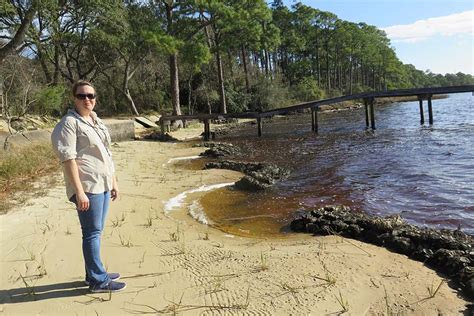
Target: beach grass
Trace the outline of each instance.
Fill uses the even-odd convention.
[[[130,237],[126,238],[128,237],[122,236],[119,232],[119,236],[120,244],[124,247],[125,247],[129,248],[134,246],[132,242]]]
[[[428,290],[429,297],[427,298],[434,298],[438,292],[444,282],[444,280],[441,280],[439,284],[435,288],[434,284],[431,284],[431,286],[427,288]]]
[[[151,213],[147,216],[146,221],[144,225],[147,229],[148,228],[152,227],[153,223],[153,218],[151,214]]]
[[[170,241],[172,241],[176,242],[180,241],[180,240],[182,236],[182,231],[181,233],[180,228],[179,224],[178,224],[175,232],[170,232],[169,235]]]
[[[347,299],[342,295],[340,291],[338,296],[335,296],[336,300],[342,309],[341,313],[345,313],[349,311],[349,304]]]
[[[35,185],[35,181],[46,175],[59,171],[60,165],[50,145],[48,144],[40,144],[1,152],[0,159],[0,214],[4,214],[8,212],[15,203],[13,201],[21,202],[21,199],[15,198],[14,195],[24,195],[19,193],[40,193],[44,191],[44,187],[52,185],[55,181],[55,177],[48,177],[47,183],[39,185]]]

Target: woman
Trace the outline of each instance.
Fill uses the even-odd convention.
[[[96,93],[92,84],[86,81],[77,81],[72,88],[72,93],[74,100],[74,109],[70,110],[55,127],[52,134],[52,141],[53,147],[63,166],[66,188],[68,199],[76,205],[82,231],[82,244],[86,275],[86,283],[92,293],[104,292],[115,292],[125,289],[126,283],[117,282],[120,276],[118,273],[107,273],[100,259],[100,241],[109,205],[110,199],[114,200],[118,198],[119,192],[115,175],[114,165],[111,156],[110,146],[111,142],[108,130],[93,110],[96,103]]]

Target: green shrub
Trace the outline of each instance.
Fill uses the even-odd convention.
[[[59,115],[62,111],[67,101],[67,95],[65,87],[61,85],[56,86],[48,86],[40,90],[36,93],[34,97],[35,101],[34,106],[34,112],[41,115]]]
[[[240,91],[234,88],[233,85],[226,86],[226,90],[227,112],[230,113],[238,113],[246,111],[249,109],[249,104],[252,97],[251,95],[243,91]]]
[[[208,113],[209,109],[208,104],[208,101],[211,108],[211,112],[214,113],[218,112],[220,99],[217,90],[201,87],[193,92],[195,100],[193,107],[193,113]]]
[[[294,98],[298,100],[303,102],[324,99],[326,96],[325,91],[318,86],[317,82],[314,78],[310,77],[304,77],[299,83],[292,87],[292,93]]]
[[[370,88],[367,87],[362,85],[363,84],[353,84],[352,89],[352,93],[355,94],[362,93],[370,91]]]
[[[252,86],[251,91],[252,96],[249,105],[249,110],[254,111],[263,111],[270,110],[275,108],[279,108],[291,105],[296,102],[290,96],[287,86],[283,84],[280,80],[276,79],[271,80],[263,77],[259,80]]]

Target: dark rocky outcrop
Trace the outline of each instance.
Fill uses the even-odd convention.
[[[310,211],[300,216],[291,222],[291,230],[298,232],[305,232],[320,235],[326,235],[335,234],[367,242],[386,247],[392,251],[406,255],[413,259],[421,261],[443,273],[460,285],[463,291],[470,299],[474,299],[474,237],[457,230],[439,230],[428,228],[422,228],[405,223],[400,216],[392,216],[384,218],[360,213],[352,212],[350,208],[343,206],[325,206],[325,207]]]
[[[245,174],[245,176],[235,183],[235,187],[241,190],[250,191],[257,191],[266,189],[273,185],[276,181],[287,177],[289,173],[288,170],[279,167],[272,164],[239,162],[225,160],[227,161],[210,162],[206,164],[205,168],[210,169],[215,168],[232,170],[241,172]]]
[[[160,132],[155,131],[147,135],[144,135],[143,138],[146,139],[158,141],[167,142],[180,142],[180,140],[174,137],[167,133],[163,134]]]
[[[279,167],[273,164],[244,162],[227,160],[218,160],[206,164],[205,169],[225,169],[237,171],[244,173],[246,175],[235,183],[235,187],[241,190],[250,191],[257,191],[266,189],[273,185],[278,180],[285,178],[289,174],[288,170]],[[229,157],[235,158],[243,155],[242,151],[237,147],[231,144],[209,142],[199,145],[210,148],[201,154],[201,156],[219,159]]]
[[[230,157],[234,157],[237,155],[241,153],[241,152],[238,147],[231,145],[233,144],[215,143],[204,143],[203,145],[204,147],[208,147],[209,149],[200,154],[200,156],[212,158]]]

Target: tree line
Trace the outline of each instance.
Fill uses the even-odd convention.
[[[137,114],[150,111],[178,114],[202,112],[220,113],[265,110],[316,99],[375,90],[468,84],[474,84],[474,76],[461,73],[441,75],[419,70],[412,65],[405,65],[397,57],[385,33],[370,24],[344,21],[332,13],[323,11],[298,3],[289,8],[280,0],[268,4],[263,0],[154,0],[148,1],[88,0],[79,1],[61,0],[0,0],[0,90],[3,114],[18,115],[28,113],[61,114],[69,102],[68,88],[74,80],[83,79],[94,82],[100,97],[98,110],[107,114],[130,113]]]

